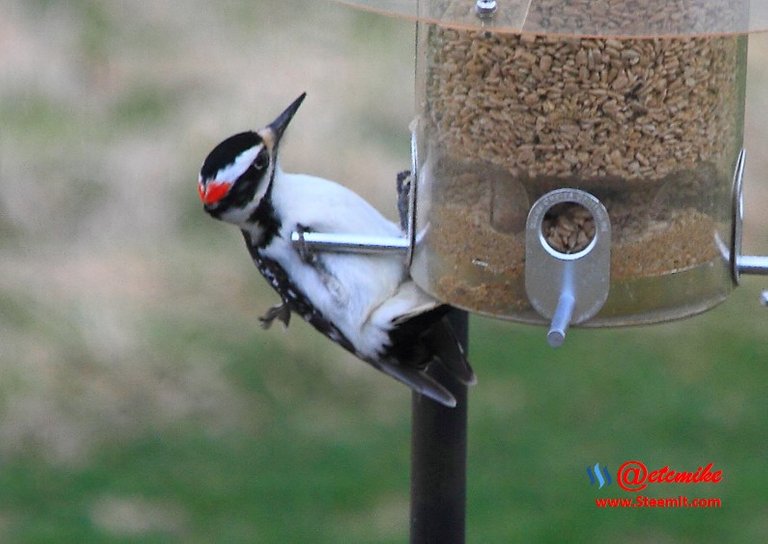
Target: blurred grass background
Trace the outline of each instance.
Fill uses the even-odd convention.
[[[0,21],[0,542],[402,542],[407,539],[410,395],[405,388],[375,373],[294,320],[288,333],[259,330],[256,317],[276,299],[254,269],[235,230],[205,217],[195,196],[197,169],[208,150],[225,135],[264,124],[301,92],[309,92],[283,150],[284,167],[342,180],[394,218],[394,173],[409,165],[407,127],[413,112],[413,27],[408,23],[356,12],[325,1],[125,2],[114,0],[5,0]],[[471,356],[480,381],[471,394],[468,538],[469,542],[768,542],[768,371],[767,312],[756,300],[766,282],[749,277],[726,303],[702,316],[673,324],[624,330],[572,331],[563,350],[547,349],[543,330],[472,317]],[[723,510],[597,510],[584,468],[598,462],[612,469],[631,458],[687,470],[712,461],[726,476],[719,486],[657,495],[721,496]],[[763,35],[751,39],[746,145],[751,150],[746,183],[747,251],[766,253],[767,214],[768,43]]]

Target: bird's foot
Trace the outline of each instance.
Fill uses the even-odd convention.
[[[270,328],[274,320],[277,319],[282,322],[286,329],[289,325],[291,312],[287,303],[282,303],[277,305],[270,307],[263,316],[259,316],[259,320],[262,328],[266,330]]]
[[[409,198],[412,180],[411,172],[406,170],[397,174],[397,208],[400,221],[401,230],[406,233],[408,229]]]

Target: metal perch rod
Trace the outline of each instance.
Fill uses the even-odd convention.
[[[740,255],[736,257],[736,262],[739,273],[753,275],[768,275],[768,256],[758,256]]]
[[[310,249],[314,251],[329,251],[349,253],[406,253],[411,245],[408,239],[397,237],[371,236],[337,233],[293,232],[291,238],[293,245],[298,248]]]

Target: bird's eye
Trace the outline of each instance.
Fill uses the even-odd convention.
[[[269,158],[269,154],[266,148],[263,148],[259,153],[255,159],[253,165],[256,170],[263,170],[267,168],[270,162]]]

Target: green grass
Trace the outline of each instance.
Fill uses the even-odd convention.
[[[762,393],[767,376],[763,364],[768,358],[768,346],[743,331],[764,320],[752,290],[710,314],[683,322],[647,328],[612,331],[573,331],[564,348],[552,353],[544,344],[543,330],[502,331],[506,328],[492,322],[476,327],[472,348],[476,366],[492,361],[491,368],[480,368],[481,389],[488,379],[494,382],[493,402],[489,404],[482,390],[477,393],[471,416],[470,479],[470,541],[593,542],[754,542],[765,538],[765,527],[758,514],[768,502],[762,492],[768,481],[760,467],[765,458],[765,416],[768,406]],[[613,486],[601,491],[589,486],[585,468],[599,461],[615,472],[620,463],[633,459],[643,460],[651,470],[668,465],[683,471],[712,462],[726,474],[722,485],[691,489],[679,485],[647,490],[647,496],[717,496],[723,498],[723,510],[598,510],[591,501],[600,496],[632,496]],[[747,315],[727,319],[738,307],[752,309]],[[503,335],[509,338],[508,348],[491,348]]]
[[[767,505],[765,459],[766,368],[768,346],[757,337],[754,321],[766,319],[754,299],[757,289],[746,287],[723,307],[701,317],[661,327],[607,331],[573,330],[564,348],[554,352],[545,346],[543,330],[481,319],[472,320],[471,353],[480,382],[472,392],[470,417],[468,537],[470,542],[758,542],[768,535],[761,513]],[[61,468],[36,455],[5,459],[0,476],[3,542],[401,542],[407,539],[409,408],[405,393],[387,407],[393,418],[371,417],[371,399],[357,392],[336,389],[329,378],[334,362],[319,363],[306,348],[293,360],[268,340],[274,333],[255,332],[238,344],[228,343],[226,372],[236,388],[253,401],[254,424],[214,433],[191,422],[151,428],[138,435],[102,444],[83,467]],[[597,461],[615,471],[621,462],[639,458],[650,466],[689,469],[711,462],[726,475],[718,486],[648,490],[648,496],[719,496],[725,502],[722,510],[598,510],[592,502],[596,496],[628,496],[614,485],[602,491],[590,486],[584,469]],[[134,534],[98,522],[98,505],[110,498],[147,503],[172,512],[171,519],[147,524]],[[392,386],[381,377],[372,390]]]

